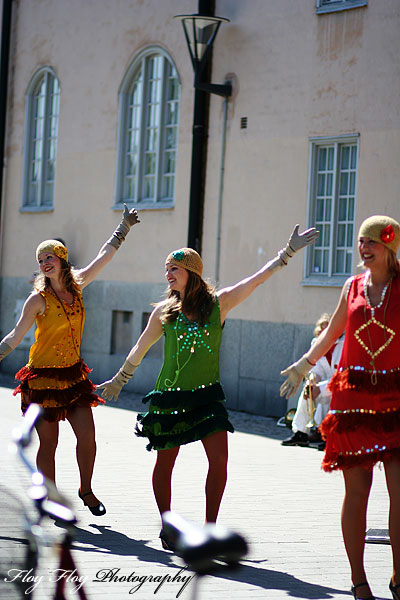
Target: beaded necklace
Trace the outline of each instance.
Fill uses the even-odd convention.
[[[384,287],[382,291],[380,301],[377,306],[372,306],[370,300],[368,292],[368,283],[370,279],[370,274],[368,271],[365,275],[363,283],[365,299],[366,300],[366,304],[371,311],[371,316],[374,317],[375,309],[379,309],[383,304],[386,292],[389,286],[391,287],[392,281],[391,277]],[[389,295],[390,297],[390,290]]]
[[[393,330],[386,325],[386,313],[390,298],[392,282],[392,278],[390,278],[382,291],[380,301],[378,305],[372,307],[368,292],[368,283],[370,278],[370,274],[368,271],[365,275],[363,283],[365,300],[364,311],[364,325],[359,328],[354,334],[357,340],[366,351],[370,355],[371,359],[370,363],[372,367],[371,378],[372,385],[377,385],[377,372],[375,366],[375,358],[388,347],[394,337],[395,333]],[[374,350],[369,325],[374,324],[383,329],[384,333],[385,343],[382,345],[375,351]],[[381,308],[386,298],[386,302],[384,307],[383,324],[375,318],[375,310]],[[369,343],[369,347],[364,343],[358,334],[366,327]],[[371,316],[369,320],[367,320],[367,307],[371,312]],[[390,337],[387,339],[387,333],[390,333]],[[386,295],[387,290],[389,290],[387,296]]]
[[[169,388],[173,387],[178,379],[180,373],[188,364],[195,352],[196,346],[199,347],[204,346],[211,354],[212,350],[205,338],[211,335],[207,328],[207,323],[202,328],[197,321],[191,321],[181,312],[180,312],[175,323],[174,328],[176,339],[176,361],[177,367],[175,371],[175,376],[173,380],[166,378],[164,381],[164,385]],[[180,353],[189,348],[190,346],[190,353],[185,362],[181,366],[180,361]],[[180,323],[182,326],[183,333],[178,333]]]
[[[74,330],[69,316],[66,310],[64,305],[64,301],[61,300],[56,292],[52,286],[50,286],[50,290],[56,297],[59,302],[67,320],[69,325],[70,333],[72,340],[75,352],[77,355],[78,359],[80,359],[80,355],[78,347],[74,335]],[[83,315],[83,308],[81,298],[73,292],[73,300],[72,305],[68,305],[72,308],[74,304],[76,299],[79,301],[79,308]],[[83,328],[83,319],[81,319],[81,324],[80,339],[82,338]]]

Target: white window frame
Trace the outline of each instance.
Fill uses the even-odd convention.
[[[368,0],[317,0],[316,6],[316,10],[317,14],[322,14],[340,11],[361,7],[368,5]]]
[[[305,255],[303,285],[320,286],[342,286],[346,280],[354,271],[356,233],[355,229],[357,201],[357,184],[359,164],[359,133],[330,137],[317,137],[309,139],[309,167],[308,204],[307,208],[308,218],[308,227],[315,226],[316,221],[317,195],[317,165],[318,149],[322,147],[334,147],[334,162],[332,200],[330,226],[328,273],[319,274],[312,272],[314,253],[314,247],[307,247]],[[338,210],[340,197],[339,180],[341,172],[339,161],[341,147],[349,145],[356,146],[357,165],[355,171],[355,177],[354,200],[352,224],[353,228],[353,238],[351,246],[344,246],[352,248],[351,271],[347,273],[334,273],[334,265],[337,243]],[[347,220],[342,223],[348,224]]]
[[[158,46],[151,46],[142,51],[133,61],[122,82],[119,93],[119,112],[116,180],[114,204],[114,209],[121,209],[123,203],[142,209],[160,209],[173,207],[175,202],[176,173],[177,159],[181,80],[175,64],[169,54],[162,48]],[[144,164],[146,156],[145,144],[147,140],[146,131],[146,120],[148,116],[146,107],[151,105],[147,103],[149,91],[148,65],[150,60],[154,56],[161,56],[162,62],[160,111],[157,123],[157,140],[155,156],[154,191],[152,198],[145,198],[143,192],[145,181]],[[139,106],[140,116],[138,131],[139,140],[137,156],[137,174],[135,186],[135,198],[129,198],[125,192],[125,183],[126,164],[128,157],[127,145],[128,141],[128,121],[129,101],[134,83],[141,69],[143,82],[140,92],[140,102]],[[166,134],[168,127],[175,128],[176,141],[175,146],[172,150],[174,154],[175,168],[172,173],[163,172],[165,158],[170,150],[165,147],[166,141]],[[166,97],[168,80],[167,73],[167,62],[176,75],[178,90],[177,99],[170,100]],[[166,118],[168,103],[177,105],[176,123],[171,125],[166,124]],[[169,197],[162,197],[163,178],[173,177],[173,191]]]
[[[54,208],[56,167],[58,136],[58,129],[60,110],[60,98],[61,92],[59,80],[54,70],[49,66],[44,66],[38,70],[32,78],[28,86],[26,96],[26,107],[24,149],[23,179],[21,205],[21,212],[35,212],[52,211]],[[42,119],[43,123],[42,135],[38,144],[40,166],[38,180],[38,190],[36,200],[32,202],[32,180],[31,176],[34,158],[35,126],[35,103],[36,93],[44,79],[45,85],[44,112]],[[50,151],[53,156],[53,179],[49,180],[48,161]],[[52,185],[51,202],[46,201],[46,185],[50,181]],[[57,94],[52,98],[51,94],[53,80],[57,83]]]

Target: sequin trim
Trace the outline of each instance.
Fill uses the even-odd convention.
[[[191,391],[193,392],[197,390],[204,389],[207,387],[209,387],[221,382],[218,380],[214,381],[216,382],[211,382],[207,384],[202,384],[189,390],[183,390],[179,387],[176,388],[168,387],[158,390],[159,391],[164,392],[187,391]]]
[[[359,371],[363,371],[367,373],[387,374],[400,372],[400,367],[396,367],[391,369],[382,370],[376,369],[368,369],[362,366],[354,366],[352,365],[348,367],[340,367],[337,372],[351,371],[349,370]]]
[[[363,445],[360,450],[356,451],[352,451],[338,452],[339,457],[340,456],[357,456],[371,454],[384,451],[387,450],[387,446],[383,445],[384,446],[380,446],[377,444],[372,448],[365,448]]]
[[[376,414],[383,414],[393,412],[400,410],[396,407],[391,407],[393,408],[388,408],[383,410],[379,410],[379,411],[373,409],[357,408],[353,409],[337,410],[331,410],[330,409],[329,414],[335,415],[333,414],[349,414],[353,413]]]

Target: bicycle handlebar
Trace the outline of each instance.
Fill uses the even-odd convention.
[[[25,450],[30,444],[33,430],[41,417],[42,409],[38,404],[31,404],[26,411],[21,425],[13,430],[13,443],[12,450],[16,453],[25,465],[30,473],[32,484],[28,491],[28,495],[35,503],[41,515],[49,517],[61,522],[66,527],[75,524],[77,520],[68,500],[58,491],[54,483],[43,476],[31,463],[25,455]]]
[[[203,528],[186,520],[178,514],[169,511],[162,514],[163,529],[176,547],[176,554],[182,558],[190,568],[201,574],[206,574],[223,569],[237,567],[240,560],[248,553],[248,546],[246,541],[241,535],[218,524],[207,523]]]
[[[41,415],[42,411],[41,407],[37,404],[31,404],[26,412],[22,421],[22,425],[13,431],[13,441],[18,447],[22,448],[26,448],[31,443],[32,432],[34,428],[36,423]]]

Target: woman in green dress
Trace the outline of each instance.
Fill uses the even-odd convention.
[[[181,445],[201,440],[207,456],[209,466],[206,483],[206,523],[216,521],[226,483],[228,450],[227,431],[234,432],[224,405],[225,397],[220,383],[219,368],[219,352],[223,325],[229,311],[243,301],[275,272],[287,264],[289,258],[298,250],[316,240],[318,232],[313,228],[299,234],[297,225],[286,247],[254,274],[232,286],[217,291],[202,278],[203,265],[199,253],[189,248],[182,248],[169,254],[165,263],[168,292],[165,300],[156,304],[145,329],[135,346],[131,349],[123,366],[112,379],[98,386],[104,398],[117,400],[123,385],[127,383],[149,349],[161,336],[165,335],[164,362],[154,389],[144,398],[144,402],[150,401],[148,412],[138,415],[137,435],[149,438],[148,448],[157,450],[157,458],[153,474],[153,488],[160,515],[171,509],[171,480],[173,468]],[[162,532],[160,536],[164,547],[171,549],[171,545]]]

